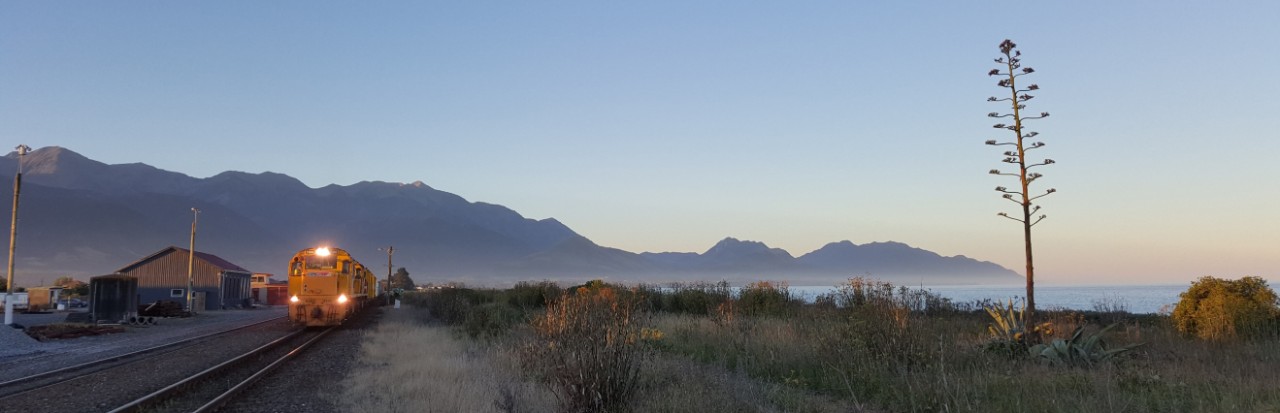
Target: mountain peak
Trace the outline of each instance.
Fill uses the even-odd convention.
[[[88,158],[80,154],[65,148],[57,146],[50,146],[33,150],[21,158],[23,172],[29,174],[52,174],[67,170],[77,171],[87,168],[96,168],[105,167],[106,165]],[[17,151],[12,151],[5,157],[11,159],[18,159]]]
[[[260,173],[252,173],[240,171],[226,171],[209,178],[209,182],[233,182],[237,184],[250,184],[262,188],[277,190],[303,191],[310,189],[304,183],[297,179],[285,174],[267,171]]]
[[[741,240],[731,237],[725,237],[702,255],[711,257],[722,256],[761,255],[784,256],[788,258],[792,258],[789,252],[779,248],[771,248],[762,242],[747,240]]]

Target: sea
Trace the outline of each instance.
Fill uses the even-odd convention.
[[[1168,313],[1179,300],[1179,294],[1185,291],[1190,285],[1179,284],[1175,285],[1087,285],[1077,286],[1037,285],[1035,291],[1036,306],[1040,309],[1059,309],[1093,311],[1103,311],[1118,310],[1136,314]],[[1011,299],[1022,300],[1026,296],[1025,285],[964,285],[930,286],[926,285],[907,288],[918,289],[922,288],[957,303],[994,302],[1007,302]],[[791,286],[788,290],[811,303],[818,295],[835,291],[833,286]]]

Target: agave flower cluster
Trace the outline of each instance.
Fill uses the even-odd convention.
[[[994,139],[985,141],[987,145],[1013,147],[1003,153],[1002,163],[1011,164],[1011,170],[990,169],[990,175],[1017,177],[1018,187],[997,186],[995,190],[1001,193],[1001,197],[1019,205],[1021,212],[1020,216],[1002,212],[997,215],[1023,224],[1026,252],[1027,308],[1028,318],[1034,319],[1035,308],[1034,293],[1034,270],[1031,241],[1031,228],[1048,216],[1042,214],[1033,219],[1033,214],[1038,213],[1041,207],[1033,202],[1057,191],[1053,187],[1035,195],[1030,192],[1030,185],[1044,176],[1030,169],[1054,164],[1055,160],[1028,161],[1028,152],[1047,146],[1041,141],[1033,141],[1040,133],[1026,129],[1026,122],[1049,117],[1049,112],[1041,112],[1036,116],[1028,116],[1027,102],[1035,97],[1027,92],[1039,90],[1039,86],[1034,84],[1024,87],[1018,86],[1022,77],[1036,73],[1033,68],[1022,66],[1021,52],[1017,50],[1016,44],[1006,39],[999,46],[1002,55],[994,60],[1001,66],[988,72],[988,76],[999,76],[998,86],[1008,91],[1008,97],[989,97],[987,101],[1008,105],[1008,112],[991,112],[986,116],[997,119],[1009,118],[1012,123],[996,123],[992,127],[1011,131],[1013,139],[1006,141]]]

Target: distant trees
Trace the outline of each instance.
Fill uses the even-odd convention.
[[[83,297],[89,295],[89,284],[68,276],[56,278],[53,285],[58,287],[62,287],[64,292],[68,297],[73,298]]]
[[[1026,92],[1038,90],[1040,86],[1033,84],[1021,89],[1017,84],[1020,77],[1035,73],[1031,67],[1022,67],[1020,54],[1012,40],[1005,39],[999,46],[1002,56],[994,60],[1000,67],[989,71],[988,76],[1002,76],[996,85],[1009,91],[1008,97],[989,97],[988,102],[1008,102],[1010,109],[1008,113],[992,112],[987,115],[992,118],[1011,118],[1012,124],[997,123],[992,127],[1011,131],[1015,139],[1011,141],[986,140],[985,144],[995,146],[1013,146],[1012,150],[1005,151],[1002,162],[1017,166],[1015,171],[1006,172],[996,169],[989,170],[989,174],[1016,177],[1019,186],[1011,190],[1004,186],[997,186],[995,190],[1002,193],[1002,197],[1018,204],[1021,208],[1021,215],[1017,218],[1001,211],[998,215],[1021,223],[1023,227],[1026,264],[1026,304],[1024,317],[1028,324],[1033,324],[1035,311],[1033,251],[1031,233],[1032,227],[1047,216],[1041,215],[1033,220],[1032,215],[1041,208],[1032,202],[1057,191],[1053,188],[1034,196],[1030,193],[1030,184],[1043,176],[1039,173],[1029,172],[1031,168],[1054,164],[1055,160],[1045,159],[1037,163],[1028,163],[1026,156],[1027,152],[1044,147],[1044,143],[1039,141],[1029,142],[1039,133],[1025,129],[1024,122],[1049,117],[1049,112],[1042,112],[1037,116],[1025,116],[1026,102],[1035,97]]]
[[[412,291],[417,287],[405,267],[401,267],[390,277],[391,289],[402,289],[406,291]]]
[[[1245,338],[1280,333],[1280,302],[1275,291],[1268,286],[1265,280],[1259,277],[1245,277],[1238,280],[1229,280],[1205,276],[1193,283],[1188,290],[1182,293],[1172,315],[1172,320],[1180,333],[1208,340],[1221,340],[1241,337]]]

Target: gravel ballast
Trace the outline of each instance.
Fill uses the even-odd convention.
[[[0,332],[0,365],[6,366],[0,372],[0,381],[6,381],[62,367],[83,363],[229,329],[235,327],[286,316],[286,308],[281,307],[265,309],[212,311],[204,312],[188,318],[161,318],[155,326],[123,326],[126,332],[63,340],[35,341],[21,331],[6,327],[0,327],[18,333],[23,337],[10,337],[11,331]],[[8,345],[12,340],[15,344],[12,348]]]
[[[303,353],[260,381],[220,410],[241,413],[286,413],[290,412],[331,413],[342,412],[338,403],[343,391],[341,384],[359,358],[364,332],[381,318],[384,311],[397,311],[384,307],[378,307],[365,312],[351,320]]]

